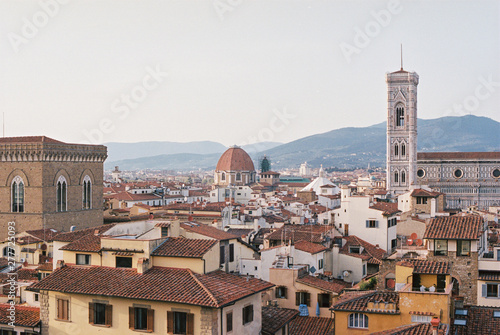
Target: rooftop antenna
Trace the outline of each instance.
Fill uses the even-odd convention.
[[[403,71],[403,55],[402,46],[402,42],[400,46],[401,52],[401,71]]]

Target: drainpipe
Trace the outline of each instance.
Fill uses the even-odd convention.
[[[221,307],[221,311],[220,315],[221,319],[220,323],[221,329],[220,334],[223,335],[223,307]]]

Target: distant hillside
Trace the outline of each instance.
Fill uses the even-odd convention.
[[[327,167],[332,166],[344,168],[371,166],[385,166],[386,144],[386,122],[372,126],[356,128],[352,127],[339,129],[324,133],[306,137],[268,149],[257,148],[258,152],[249,151],[257,167],[256,160],[265,154],[272,159],[273,169],[285,167],[297,167],[306,160],[312,167],[317,167],[321,164]],[[427,120],[418,119],[418,151],[500,151],[500,123],[488,118],[468,115],[460,117],[445,117]],[[214,168],[221,154],[226,149],[223,145],[219,152],[207,151],[202,154],[197,153],[166,155],[158,155],[141,159],[128,159],[113,162],[109,157],[104,168],[109,169],[116,165],[125,170],[152,168],[150,169],[175,169],[184,170]],[[218,143],[210,142],[199,142],[203,143]]]
[[[343,128],[303,138],[260,153],[270,156],[275,167],[283,167],[296,166],[305,161],[316,167],[322,164],[326,166],[346,167],[367,166],[369,162],[371,166],[385,166],[386,154],[386,122],[367,127],[353,128]],[[418,120],[418,151],[500,151],[500,123],[488,118],[468,115],[460,117],[444,117],[436,119]]]
[[[183,154],[187,153],[192,154],[204,154],[221,153],[225,151],[226,147],[220,143],[209,141],[189,142],[185,143],[161,141],[157,141],[153,142],[123,143],[111,142],[103,144],[108,147],[108,157],[107,162],[117,161],[127,159],[127,160],[137,158],[171,154]]]

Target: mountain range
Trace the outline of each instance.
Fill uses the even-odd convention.
[[[262,143],[242,147],[251,155],[257,168],[258,158],[265,155],[271,159],[273,169],[298,166],[306,160],[311,167],[318,167],[321,163],[326,167],[350,168],[372,166],[385,166],[386,154],[386,122],[366,127],[348,127],[306,137],[284,144],[273,142]],[[186,143],[164,142],[114,143],[107,143],[109,156],[104,168],[108,170],[117,165],[123,170],[150,169],[194,170],[199,169],[214,169],[222,151],[228,149],[218,142],[203,141]],[[468,115],[459,117],[443,117],[435,119],[418,119],[418,150],[439,152],[450,151],[500,151],[500,123],[489,118]]]

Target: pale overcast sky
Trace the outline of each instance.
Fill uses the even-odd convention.
[[[44,135],[68,142],[215,141],[228,145],[264,140],[287,142],[298,138],[347,126],[367,126],[384,121],[386,117],[386,92],[385,73],[398,70],[400,66],[400,43],[403,43],[404,69],[419,73],[418,117],[427,119],[450,115],[474,114],[500,120],[500,1],[336,1],[210,0],[206,1],[98,0],[42,0],[1,0],[0,8],[0,111],[5,113],[6,136]]]

